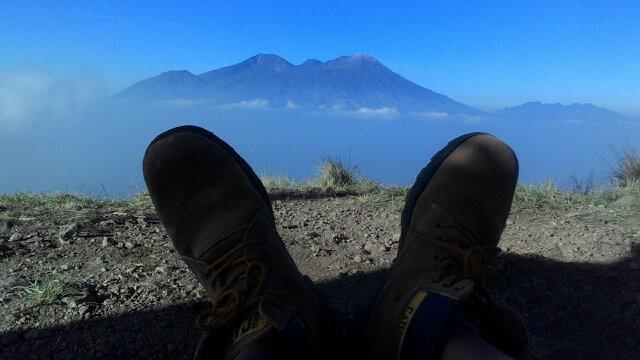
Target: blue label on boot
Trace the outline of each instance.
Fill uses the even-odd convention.
[[[459,300],[445,295],[425,290],[421,290],[414,296],[405,309],[402,314],[398,326],[397,334],[399,341],[399,348],[398,359],[406,360],[417,359],[423,360],[429,358],[439,351],[443,343],[441,338],[451,319],[458,309]]]

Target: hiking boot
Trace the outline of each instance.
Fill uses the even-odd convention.
[[[334,335],[336,331],[324,305],[319,299],[309,279],[301,275],[276,231],[271,204],[264,186],[249,166],[230,146],[208,131],[194,126],[183,126],[165,132],[153,140],[146,151],[143,163],[144,178],[158,214],[178,252],[206,290],[212,306],[198,318],[198,322],[205,332],[194,357],[198,359],[237,359],[255,356],[285,358],[326,358],[335,344]]]
[[[423,359],[439,357],[452,323],[461,316],[474,325],[486,341],[512,357],[520,357],[527,343],[527,332],[523,320],[514,310],[495,305],[486,287],[485,279],[497,271],[497,245],[510,210],[518,175],[518,164],[516,156],[508,146],[489,134],[471,133],[455,139],[433,157],[430,163],[421,172],[407,197],[401,220],[401,234],[398,254],[388,279],[379,296],[364,333],[364,342],[368,359]]]

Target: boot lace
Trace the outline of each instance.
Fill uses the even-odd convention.
[[[439,273],[432,281],[437,282],[446,280],[443,285],[447,287],[452,286],[461,279],[468,279],[474,281],[475,288],[470,300],[474,302],[479,301],[487,305],[493,305],[494,301],[486,286],[486,279],[494,275],[499,271],[501,264],[497,256],[502,251],[499,247],[491,245],[478,245],[478,242],[470,232],[457,223],[445,222],[436,226],[444,234],[438,237],[417,235],[422,239],[448,251],[448,255],[438,255],[434,258],[434,262],[439,265]]]
[[[265,295],[267,268],[264,263],[262,255],[247,255],[247,247],[261,242],[261,240],[253,240],[247,241],[246,238],[239,244],[209,266],[204,273],[205,278],[213,285],[219,285],[216,291],[217,295],[211,309],[203,312],[198,318],[198,324],[206,331],[213,332],[234,323],[243,316],[247,316],[258,307]]]

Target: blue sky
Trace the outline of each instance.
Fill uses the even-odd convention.
[[[64,75],[85,72],[96,75],[115,91],[143,78],[171,69],[185,69],[197,73],[232,64],[259,53],[277,53],[295,64],[310,58],[329,60],[345,54],[366,53],[373,55],[396,72],[421,85],[465,103],[486,110],[537,100],[548,102],[589,102],[630,115],[640,114],[640,1],[392,1],[375,3],[371,1],[244,1],[240,2],[154,1],[25,1],[1,0],[0,5],[0,70],[29,67]]]

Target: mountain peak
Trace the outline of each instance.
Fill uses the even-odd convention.
[[[264,54],[260,53],[244,61],[243,63],[247,63],[255,64],[262,67],[271,67],[276,70],[283,70],[287,68],[294,66],[283,58],[277,55],[273,54]]]
[[[197,76],[187,70],[170,70],[172,71],[167,71],[163,72],[157,76],[166,77],[195,77]]]
[[[334,61],[346,63],[378,63],[377,59],[374,57],[370,55],[366,54],[356,54],[354,55],[346,56],[342,56],[334,60]]]
[[[322,62],[316,59],[308,59],[299,66],[314,66],[321,65],[322,63]]]

